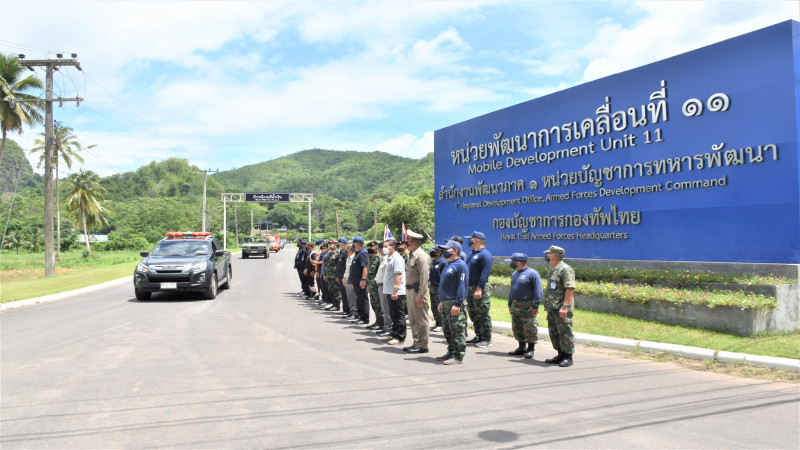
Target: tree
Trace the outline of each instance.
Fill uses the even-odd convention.
[[[3,248],[13,249],[18,254],[20,248],[26,248],[30,246],[30,242],[26,240],[24,235],[21,231],[16,231],[10,234],[6,242],[4,243]]]
[[[400,230],[402,224],[416,232],[423,234],[430,241],[434,241],[435,235],[434,205],[433,194],[433,190],[424,190],[414,197],[401,196],[395,197],[391,205],[387,208],[383,218],[392,230]]]
[[[29,89],[39,89],[43,87],[42,81],[32,74],[22,78],[28,73],[28,69],[19,64],[18,58],[0,54],[0,128],[2,132],[2,139],[0,143],[0,163],[1,165],[8,132],[22,133],[23,124],[33,125],[44,121],[40,111],[44,107],[34,102],[14,102],[10,100],[22,99],[27,100],[38,98],[32,95],[23,92]]]
[[[67,167],[71,170],[73,158],[83,163],[83,158],[77,153],[85,148],[93,148],[97,145],[91,145],[84,147],[73,132],[72,127],[64,126],[57,120],[54,124],[54,132],[53,151],[55,170],[55,179],[59,181],[59,162],[63,160]],[[59,183],[56,183],[56,216],[57,226],[56,261],[60,260],[60,249],[61,245],[60,238],[61,233],[60,220],[60,196]],[[41,167],[45,160],[46,148],[45,139],[36,139],[34,142],[35,146],[30,151],[31,155],[40,151],[41,153],[37,167]],[[44,132],[39,134],[44,137]]]
[[[99,202],[104,201],[104,192],[107,192],[99,183],[99,176],[91,171],[85,171],[82,169],[78,172],[70,175],[66,184],[70,190],[65,196],[68,201],[67,206],[68,211],[74,214],[75,218],[74,227],[82,227],[84,233],[85,243],[89,256],[91,256],[91,251],[88,230],[104,226],[108,226],[108,222],[103,213],[106,211]]]

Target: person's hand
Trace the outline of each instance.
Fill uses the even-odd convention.
[[[538,308],[534,308],[533,305],[529,310],[532,317],[536,317],[538,313]]]
[[[304,270],[303,273],[305,275],[307,275],[308,271],[307,273],[307,270]]]
[[[442,312],[441,309],[441,304],[442,303],[438,304],[437,308],[440,314]]]
[[[451,316],[455,316],[454,317],[459,315],[461,311],[461,308],[455,305],[453,305],[453,306],[451,309]]]
[[[362,279],[359,284],[359,285],[363,287],[363,285],[364,287],[366,283],[365,280]]]
[[[559,317],[563,319],[567,317],[568,311],[568,307],[565,305],[564,305],[560,308],[559,313]]]
[[[424,303],[424,298],[420,297],[415,299],[418,307],[422,307]]]
[[[323,280],[327,282],[328,280],[327,276],[324,276],[323,274]]]
[[[396,301],[398,298],[398,294],[396,292],[391,295],[391,299]]]
[[[482,296],[482,290],[481,288],[477,288],[475,289],[473,297],[476,298],[481,298]]]

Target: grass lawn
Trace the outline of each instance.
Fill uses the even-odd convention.
[[[762,334],[746,337],[738,336],[712,330],[665,324],[626,317],[617,315],[577,309],[573,318],[575,332],[614,337],[651,341],[706,348],[717,350],[769,356],[776,356],[800,359],[800,332],[775,334]],[[491,320],[507,322],[511,321],[506,299],[492,297]],[[541,306],[538,317],[540,326],[547,327],[546,313]]]

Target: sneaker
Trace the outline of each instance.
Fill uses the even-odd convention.
[[[476,343],[475,342],[475,347],[482,348],[493,346],[491,341],[481,341]]]
[[[464,361],[460,360],[451,357],[451,358],[444,361],[443,362],[444,365],[449,365],[462,364],[463,362]]]
[[[452,356],[450,353],[446,353],[445,355],[440,356],[435,359],[439,361],[444,361],[448,360],[452,358]]]
[[[432,333],[433,332],[440,332],[442,331],[442,327],[439,325],[437,325],[431,328]]]
[[[393,340],[394,340],[394,338],[391,334],[387,333],[386,335],[380,337],[380,340],[387,342]]]
[[[393,345],[403,344],[406,341],[404,340],[400,340],[396,338],[393,338],[387,342],[388,344]]]

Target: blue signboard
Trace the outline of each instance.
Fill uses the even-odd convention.
[[[245,202],[259,202],[264,203],[271,202],[290,202],[290,193],[245,193]]]
[[[498,256],[520,251],[537,256],[551,244],[567,248],[567,257],[600,259],[779,263],[800,264],[800,194],[798,148],[800,85],[800,22],[788,21],[755,32],[481,116],[435,132],[436,231],[440,238],[479,230],[487,234],[487,247]]]

